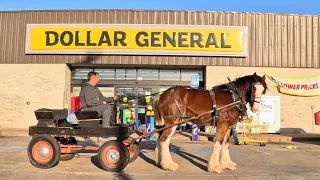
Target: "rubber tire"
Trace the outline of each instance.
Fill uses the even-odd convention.
[[[140,146],[137,144],[132,145],[134,146],[134,151],[132,152],[134,152],[132,156],[130,158],[130,152],[129,150],[129,154],[130,160],[129,158],[129,163],[131,163],[135,161],[138,157],[140,152]]]
[[[31,164],[36,167],[38,168],[45,169],[51,168],[55,166],[59,163],[60,157],[61,152],[59,144],[55,138],[49,135],[39,135],[35,137],[29,142],[29,144],[27,150],[28,157]],[[51,145],[53,153],[51,160],[47,163],[44,164],[37,161],[36,161],[32,155],[32,149],[37,142],[39,142],[40,141],[45,141],[49,143]]]
[[[106,142],[99,148],[98,155],[98,160],[102,168],[108,171],[113,172],[119,172],[125,168],[128,165],[130,157],[128,148],[122,143],[115,140],[111,140]],[[112,167],[105,164],[104,160],[107,160],[106,155],[104,152],[107,148],[111,148],[109,147],[114,147],[119,148],[120,152],[120,156],[119,160],[122,161],[119,165]],[[105,153],[107,153],[106,151]]]
[[[60,161],[68,161],[74,158],[75,157],[75,153],[71,154],[69,154],[62,156],[61,154],[60,158]],[[70,137],[72,138],[72,144],[77,145],[77,142],[75,138],[74,137]]]

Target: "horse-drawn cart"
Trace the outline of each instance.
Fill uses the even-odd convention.
[[[120,125],[106,128],[102,127],[102,121],[97,112],[93,111],[89,111],[85,112],[74,110],[76,118],[79,122],[78,124],[73,124],[68,121],[68,111],[65,109],[56,110],[40,109],[34,112],[38,120],[38,125],[29,127],[29,135],[33,137],[28,146],[28,156],[32,165],[39,168],[50,168],[58,164],[60,160],[69,160],[73,158],[76,152],[84,150],[93,150],[98,151],[98,157],[100,165],[106,170],[111,171],[120,171],[126,167],[129,162],[133,162],[138,156],[140,150],[139,145],[142,139],[150,136],[155,133],[163,134],[157,141],[162,143],[169,139],[168,134],[172,134],[177,125],[192,121],[198,125],[209,123],[216,126],[216,118],[219,114],[219,126],[225,128],[220,130],[216,138],[223,147],[227,142],[225,137],[229,127],[237,122],[240,114],[246,111],[246,104],[249,103],[251,108],[257,109],[261,95],[265,93],[267,86],[265,82],[265,76],[261,77],[255,74],[243,77],[227,85],[221,85],[214,87],[211,91],[198,90],[187,87],[171,87],[161,94],[165,101],[158,100],[154,105],[157,116],[155,119],[159,120],[159,102],[162,107],[168,106],[167,113],[162,113],[163,118],[170,119],[163,124],[163,127],[148,133],[143,133],[137,130],[134,123],[127,125]],[[86,137],[98,137],[113,136],[117,139],[105,142],[101,147],[84,146],[78,145],[75,136]],[[219,163],[219,158],[208,163],[208,170],[211,172],[222,172],[222,167]],[[189,112],[188,116],[183,115],[187,113],[181,111],[181,105],[187,106],[186,97],[191,98],[188,109],[192,106],[193,113]],[[173,170],[177,169],[178,165],[171,160],[171,162],[162,162],[162,168]],[[162,152],[166,153],[166,156],[170,156],[168,143],[164,143]],[[234,169],[236,165],[232,162],[227,165],[229,169]],[[207,106],[200,106],[200,102],[194,103],[195,99],[202,99],[201,103]],[[137,133],[140,137],[134,138],[130,137],[133,133]],[[180,104],[178,104],[177,90],[180,95]],[[231,108],[231,110],[227,110],[221,113],[220,109]],[[79,110],[79,97],[75,101]],[[177,108],[172,115],[168,109],[172,111],[172,108]],[[168,97],[173,97],[173,101],[166,101]],[[172,116],[177,121],[171,121]],[[109,114],[115,118],[116,114]],[[242,89],[241,94],[237,89]],[[161,156],[160,161],[165,157]],[[208,119],[203,117],[207,115]],[[219,157],[219,154],[214,156]],[[200,120],[200,122],[193,121]]]
[[[207,114],[211,114],[213,110],[194,117],[188,118],[180,122],[161,128],[149,133],[142,133],[136,129],[135,124],[123,125],[105,128],[101,127],[101,119],[97,119],[94,115],[93,111],[90,119],[87,113],[86,120],[80,117],[84,117],[83,112],[76,112],[76,115],[79,120],[79,124],[72,124],[67,121],[68,111],[65,109],[56,110],[48,109],[41,109],[34,111],[38,121],[37,125],[29,127],[29,135],[33,137],[28,146],[28,156],[31,163],[35,167],[44,169],[54,167],[61,161],[71,160],[77,152],[86,151],[98,151],[98,159],[101,167],[108,171],[117,172],[123,169],[131,162],[135,161],[138,156],[140,151],[139,144],[143,138],[149,137],[153,134],[183,123],[189,122]],[[100,137],[111,136],[116,137],[116,140],[110,140],[106,142],[100,147],[78,145],[75,136],[82,137]],[[217,110],[234,105],[239,102],[235,102],[226,106],[217,109]],[[130,137],[133,133],[137,133],[140,137],[134,138]]]

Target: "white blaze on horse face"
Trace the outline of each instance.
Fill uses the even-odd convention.
[[[255,113],[259,111],[260,103],[262,94],[264,90],[264,89],[263,85],[259,84],[255,85],[254,85],[256,90],[255,93],[255,102],[253,103],[252,112]]]

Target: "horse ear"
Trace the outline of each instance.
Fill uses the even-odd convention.
[[[252,75],[256,76],[256,72]]]
[[[266,77],[264,74],[262,78],[263,80],[264,82],[266,78]]]

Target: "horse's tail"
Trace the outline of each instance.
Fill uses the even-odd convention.
[[[161,115],[160,114],[158,107],[158,103],[161,95],[162,94],[157,95],[153,101],[153,107],[154,117],[155,127],[159,127],[160,125],[160,127],[164,125],[164,121]]]

